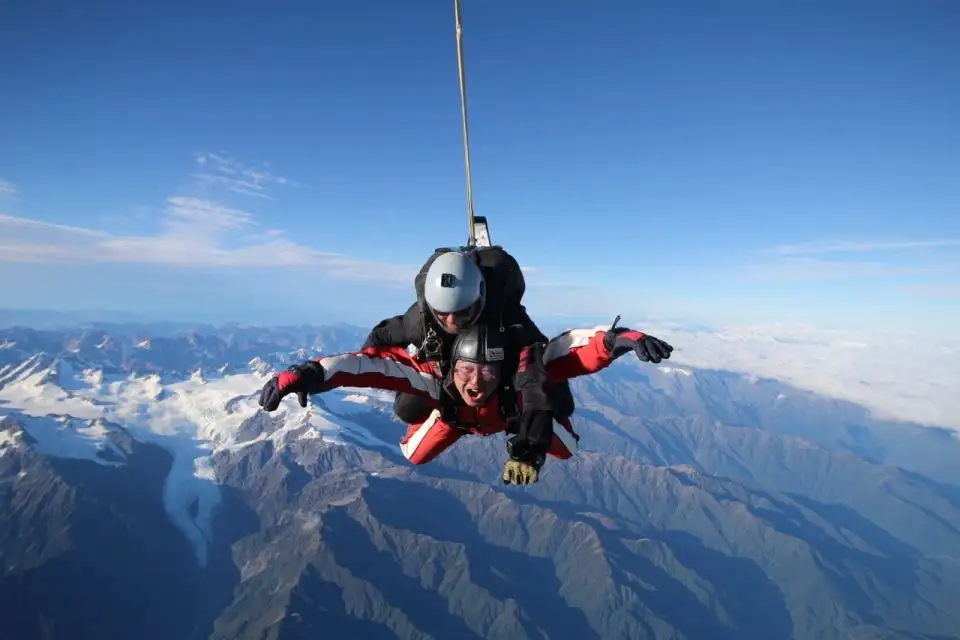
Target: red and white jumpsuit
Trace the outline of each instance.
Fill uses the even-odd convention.
[[[508,425],[501,416],[499,393],[493,393],[481,407],[459,406],[460,424],[473,426],[460,428],[449,425],[440,418],[439,403],[442,381],[435,363],[416,360],[401,347],[370,347],[358,352],[329,356],[318,359],[325,372],[325,390],[346,387],[381,389],[419,395],[435,402],[435,408],[425,421],[411,424],[400,442],[401,452],[414,464],[422,464],[430,461],[456,442],[464,434],[487,436],[505,431]],[[550,340],[545,349],[543,358],[548,384],[599,372],[614,361],[604,344],[607,326],[598,328],[570,330]],[[579,438],[568,417],[555,423],[553,441],[548,453],[556,458],[569,459],[577,450]],[[517,403],[522,401],[521,394],[517,392]]]

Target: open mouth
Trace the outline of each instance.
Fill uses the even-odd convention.
[[[481,394],[480,390],[476,389],[468,389],[464,389],[469,399],[476,400],[480,398]]]

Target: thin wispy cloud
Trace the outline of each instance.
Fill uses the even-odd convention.
[[[333,278],[364,279],[409,285],[418,265],[398,265],[357,259],[339,254],[321,251],[294,242],[276,229],[264,234],[252,233],[260,228],[252,214],[214,201],[176,196],[167,199],[161,220],[161,230],[155,235],[119,235],[96,229],[52,223],[0,214],[0,261],[30,263],[130,263],[177,267],[253,268],[270,269],[297,267],[317,268]]]
[[[834,253],[864,253],[932,249],[956,246],[960,246],[960,238],[949,238],[945,239],[924,239],[885,241],[827,241],[779,245],[766,252],[780,255],[812,255]]]
[[[96,229],[54,223],[0,214],[0,262],[16,263],[139,264],[176,268],[264,269],[303,268],[316,269],[330,279],[367,281],[371,283],[410,287],[421,264],[398,264],[359,259],[340,254],[323,251],[294,242],[279,229],[263,229],[251,213],[213,201],[174,195],[166,200],[159,233],[152,235],[119,235]],[[527,302],[543,307],[542,311],[548,312],[586,306],[592,309],[608,301],[603,292],[595,287],[545,278],[538,273],[537,277],[527,279]]]
[[[521,265],[521,269],[526,285],[546,289],[556,289],[575,290],[579,291],[584,290],[594,290],[596,286],[579,282],[563,277],[558,277],[558,274],[550,272],[538,267],[529,267]]]
[[[0,179],[0,199],[11,199],[17,196],[19,191],[15,185],[11,182],[6,180]]]
[[[246,166],[226,152],[204,153],[195,155],[195,161],[202,171],[190,175],[200,186],[219,187],[236,194],[268,200],[274,199],[269,192],[270,188],[300,186],[297,182],[285,177],[273,174],[267,166],[260,167]]]
[[[184,232],[205,233],[226,231],[240,229],[255,225],[253,215],[247,212],[210,201],[194,198],[173,196],[167,199],[165,227],[170,233]]]
[[[960,272],[960,253],[939,250],[960,245],[960,239],[943,238],[939,239],[906,239],[882,241],[828,241],[785,244],[760,251],[760,258],[750,265],[748,271],[750,280],[818,281],[866,279],[878,280],[904,278],[946,276]]]
[[[285,268],[315,268],[332,278],[373,280],[383,283],[410,285],[419,265],[400,265],[353,258],[336,253],[323,251],[294,242],[279,228],[261,228],[255,214],[215,199],[173,195],[166,199],[159,217],[159,231],[154,234],[118,234],[95,228],[62,224],[0,214],[0,262],[41,263],[130,263],[182,268],[210,267],[227,269],[246,268],[270,269]],[[197,156],[196,161],[211,171],[210,176],[224,178],[220,183],[230,191],[267,198],[267,187],[274,185],[294,185],[293,181],[271,174],[264,170],[246,168],[225,152]]]
[[[960,300],[960,283],[930,283],[926,284],[899,285],[895,288],[901,292],[927,298],[938,300]]]
[[[753,267],[750,271],[751,279],[762,281],[818,281],[864,279],[874,279],[929,276],[957,271],[958,266],[944,263],[938,264],[911,264],[876,261],[845,261],[800,257],[792,257],[772,262],[764,262]]]
[[[0,263],[127,263],[179,268],[261,269],[302,268],[316,269],[332,279],[356,279],[409,287],[421,264],[396,264],[360,259],[303,245],[290,239],[282,229],[261,226],[255,213],[214,198],[196,197],[177,194],[167,197],[159,216],[159,230],[152,234],[118,234],[97,228],[63,224],[0,214]],[[224,187],[227,191],[271,200],[267,187],[296,185],[292,180],[271,174],[267,170],[247,168],[227,153],[207,153],[195,156],[195,161],[209,172],[200,175],[202,181]],[[523,268],[528,275],[528,287],[555,296],[561,288],[567,302],[571,293],[584,287],[554,280],[536,268]],[[138,221],[142,223],[151,218],[145,211]]]

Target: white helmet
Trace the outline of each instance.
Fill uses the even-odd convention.
[[[459,324],[469,326],[479,318],[485,303],[486,290],[483,273],[470,254],[450,251],[439,255],[428,269],[424,285],[424,296],[426,304],[434,314],[455,314],[464,318]]]

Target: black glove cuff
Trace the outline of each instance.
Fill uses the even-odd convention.
[[[297,374],[306,392],[312,394],[324,391],[325,375],[325,371],[322,365],[318,362],[314,360],[309,360],[302,363],[290,366],[288,370]]]
[[[515,436],[507,441],[507,451],[510,459],[530,465],[538,471],[542,468],[546,458],[546,451],[539,446],[519,436]]]
[[[521,424],[518,434],[509,439],[507,443],[508,454],[514,459],[529,463],[536,467],[536,464],[541,464],[552,443],[553,437],[554,420],[551,412],[544,411],[525,413],[521,418]]]
[[[625,327],[617,327],[606,331],[604,336],[603,343],[606,350],[612,355],[622,346],[618,344],[618,338],[621,334],[630,330]]]

